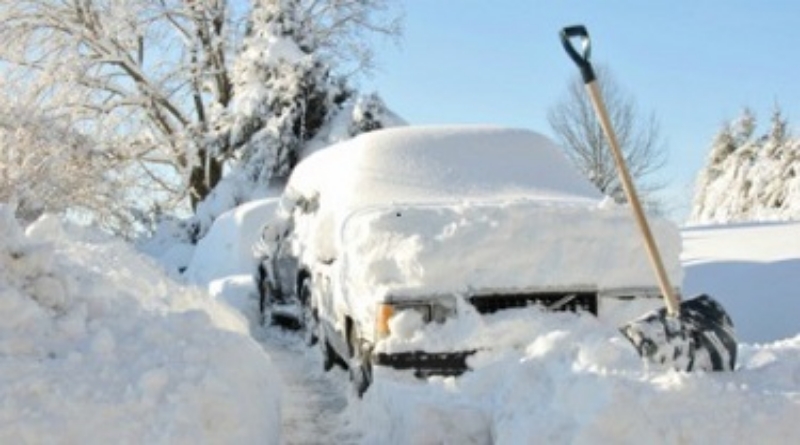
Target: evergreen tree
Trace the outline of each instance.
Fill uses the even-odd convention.
[[[776,106],[771,118],[769,132],[755,139],[756,117],[748,108],[744,110],[742,116],[732,124],[725,124],[713,142],[706,168],[699,174],[690,222],[699,223],[800,219],[800,182],[795,174],[800,163],[800,141],[792,139],[788,133],[788,123],[782,116],[780,109]]]

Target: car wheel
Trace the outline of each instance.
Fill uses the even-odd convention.
[[[319,319],[318,313],[313,304],[311,296],[312,294],[310,278],[305,278],[302,283],[300,292],[301,308],[301,318],[300,322],[303,333],[303,339],[305,344],[309,346],[315,345],[318,341]]]
[[[355,331],[352,328],[349,337],[351,353],[351,357],[348,365],[350,378],[351,381],[358,397],[361,398],[369,387],[372,381],[372,369],[366,349]]]

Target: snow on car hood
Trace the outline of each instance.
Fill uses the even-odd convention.
[[[581,200],[565,201],[526,200],[493,204],[413,205],[375,208],[355,213],[347,220],[342,232],[343,276],[350,294],[364,300],[376,301],[386,297],[399,298],[446,294],[473,294],[486,292],[525,291],[562,288],[591,288],[606,289],[620,287],[657,286],[656,279],[651,270],[642,241],[627,209],[612,204]],[[653,221],[653,229],[673,285],[679,285],[683,278],[679,258],[681,242],[678,229],[666,221]]]

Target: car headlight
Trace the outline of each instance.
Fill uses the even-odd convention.
[[[391,332],[389,325],[391,318],[400,313],[406,311],[413,311],[419,314],[425,323],[435,322],[442,323],[456,314],[455,310],[456,304],[454,299],[450,298],[439,298],[439,299],[428,301],[410,301],[379,303],[376,316],[376,332],[379,338],[386,338]]]

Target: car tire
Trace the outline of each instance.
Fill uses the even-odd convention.
[[[348,365],[350,379],[357,395],[360,399],[367,390],[372,382],[372,367],[366,349],[355,330],[351,328],[349,337],[351,356]]]
[[[300,323],[302,331],[304,343],[309,347],[315,345],[319,339],[319,317],[318,312],[313,303],[312,296],[311,278],[305,278],[302,282],[300,292],[301,315]]]

